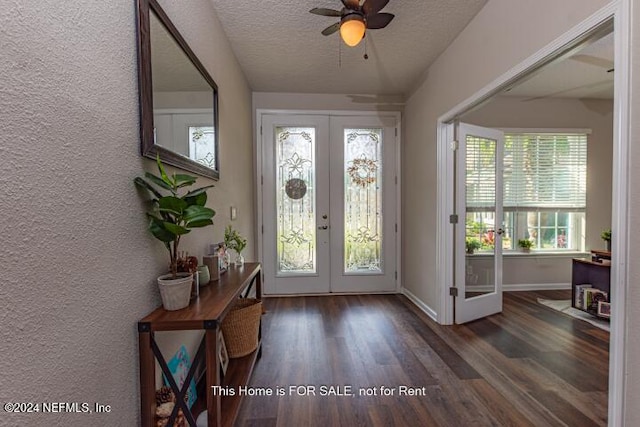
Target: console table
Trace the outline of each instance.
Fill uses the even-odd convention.
[[[245,263],[243,267],[232,267],[216,281],[211,281],[209,285],[201,288],[199,296],[185,309],[174,311],[167,311],[160,307],[146,316],[138,322],[140,371],[141,413],[141,426],[146,427],[154,427],[156,406],[155,399],[156,386],[155,379],[155,361],[157,360],[176,397],[175,410],[167,425],[172,426],[179,407],[183,410],[188,426],[196,427],[195,417],[206,408],[209,427],[232,426],[239,410],[242,397],[237,393],[233,396],[221,396],[212,392],[212,386],[230,387],[237,390],[239,386],[247,384],[256,361],[261,357],[261,333],[259,332],[258,348],[252,353],[242,358],[230,359],[224,378],[221,378],[218,342],[217,338],[222,321],[238,297],[246,297],[255,281],[256,287],[256,298],[261,299],[261,267],[259,263]],[[204,330],[204,335],[189,372],[181,390],[177,387],[154,338],[154,332],[174,330]],[[190,410],[184,401],[184,396],[198,366],[204,363],[205,371],[203,378],[198,384],[198,399]]]

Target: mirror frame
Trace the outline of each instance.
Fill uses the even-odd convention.
[[[218,180],[220,167],[219,154],[218,86],[183,38],[156,0],[138,0],[138,72],[140,117],[141,155],[153,159],[159,154],[161,160],[166,163],[192,173]],[[202,76],[212,88],[213,104],[213,123],[214,129],[216,169],[210,168],[198,162],[161,146],[155,144],[154,129],[151,51],[150,16],[151,12],[155,13],[160,22],[173,38]]]

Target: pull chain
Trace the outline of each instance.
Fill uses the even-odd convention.
[[[365,49],[364,58],[366,60],[368,60],[369,57],[367,51],[367,40],[366,35],[365,33],[364,40],[364,45]]]

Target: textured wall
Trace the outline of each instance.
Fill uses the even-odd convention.
[[[437,118],[537,51],[607,3],[605,0],[574,0],[559,2],[548,0],[534,2],[528,1],[490,0],[465,29],[429,69],[420,83],[409,97],[405,106],[403,166],[403,281],[406,288],[431,308],[438,309],[441,284],[436,282],[436,247],[435,234],[437,218],[436,204],[437,176],[436,126]]]
[[[0,0],[0,164],[3,168],[0,177],[0,252],[4,266],[0,289],[0,371],[0,401],[99,402],[113,406],[111,415],[77,414],[1,415],[0,425],[110,425],[135,426],[139,421],[136,321],[160,303],[155,278],[167,264],[165,249],[147,234],[142,201],[132,184],[132,179],[154,164],[139,157],[135,13],[135,1],[98,2],[85,0],[43,1]],[[190,0],[168,10],[187,37],[220,87],[221,179],[211,193],[211,206],[218,210],[215,227],[198,236],[189,236],[183,247],[198,255],[204,252],[207,242],[221,238],[230,203],[238,207],[238,228],[253,240],[251,101],[248,85],[236,62],[208,0]]]

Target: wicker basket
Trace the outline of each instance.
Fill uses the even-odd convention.
[[[258,345],[260,320],[262,313],[262,304],[260,300],[251,298],[239,298],[224,319],[221,326],[227,351],[229,358],[239,358],[247,355],[256,350]]]

